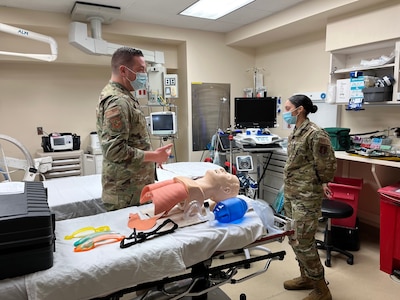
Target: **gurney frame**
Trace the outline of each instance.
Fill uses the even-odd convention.
[[[283,260],[286,253],[285,251],[271,252],[267,254],[249,258],[213,267],[211,267],[212,262],[216,257],[220,257],[226,253],[238,251],[236,250],[214,252],[213,256],[206,260],[198,263],[190,267],[191,271],[185,274],[164,278],[160,280],[139,284],[135,286],[117,291],[105,297],[96,298],[93,300],[116,300],[127,294],[135,292],[141,291],[141,295],[132,300],[150,300],[154,299],[161,300],[175,300],[190,297],[189,299],[207,299],[207,294],[225,284],[237,284],[262,274],[266,272],[273,260]],[[293,239],[295,238],[294,224],[292,220],[279,214],[275,214],[274,219],[274,228],[280,231],[277,233],[268,234],[244,248],[251,248],[276,241],[281,242],[287,237]],[[233,277],[238,273],[238,268],[246,268],[252,263],[264,260],[267,260],[263,268],[239,279]]]

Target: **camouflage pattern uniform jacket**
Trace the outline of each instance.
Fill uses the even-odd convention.
[[[315,236],[318,226],[318,219],[321,215],[321,204],[324,196],[322,184],[332,181],[336,170],[336,160],[332,146],[328,134],[307,118],[302,124],[291,133],[288,140],[288,158],[284,170],[284,206],[285,214],[296,221],[296,238],[289,241],[293,249],[299,264],[300,268],[304,269],[306,276],[314,280],[321,280],[324,276],[324,270],[316,247]]]
[[[150,137],[147,129],[145,117],[140,109],[138,100],[134,98],[132,94],[120,84],[115,82],[109,82],[101,92],[97,109],[97,131],[101,144],[103,156],[102,185],[103,186],[102,199],[104,204],[108,210],[112,210],[139,204],[141,190],[145,185],[154,183],[155,178],[155,164],[152,162],[144,162],[144,151],[151,150],[151,146]]]
[[[284,169],[285,187],[284,189],[285,199],[291,200],[293,198],[301,201],[296,209],[300,215],[292,217],[307,218],[312,218],[319,217],[321,213],[320,210],[323,196],[324,198],[322,184],[332,181],[336,170],[336,160],[329,136],[325,131],[312,122],[307,118],[301,125],[292,132],[288,139],[288,158]]]

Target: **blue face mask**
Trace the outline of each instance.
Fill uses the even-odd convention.
[[[297,116],[292,116],[292,114],[297,108],[295,110],[286,112],[282,114],[282,116],[284,120],[287,124],[296,124],[297,120]]]
[[[146,87],[147,81],[147,73],[145,73],[135,72],[130,69],[126,67],[127,69],[136,75],[136,76],[135,80],[131,81],[130,82],[130,83],[134,90],[138,90],[143,89]]]
[[[138,90],[143,89],[146,87],[147,81],[147,74],[145,73],[136,73],[136,79],[130,82],[130,83],[134,90]]]

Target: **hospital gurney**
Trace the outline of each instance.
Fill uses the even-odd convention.
[[[48,203],[51,210],[55,215],[56,220],[62,220],[86,216],[106,212],[101,200],[102,187],[101,184],[101,174],[93,174],[95,175],[77,176],[51,179],[43,182],[48,191]],[[199,162],[177,162],[163,165],[163,169],[157,168],[157,173],[158,181],[166,180],[178,176],[182,176],[194,179],[203,176],[207,170],[211,169],[222,168],[219,166],[211,163]]]
[[[127,225],[129,213],[136,212],[146,208],[152,209],[152,204],[140,207],[132,207],[96,215],[60,221],[56,222],[56,242],[54,256],[54,264],[52,268],[23,276],[0,281],[0,299],[57,299],[62,300],[104,298],[113,299],[126,292],[156,284],[167,278],[178,279],[191,267],[191,274],[196,274],[194,281],[198,282],[197,275],[201,273],[200,277],[213,278],[202,271],[208,272],[207,265],[211,258],[224,252],[253,246],[258,244],[281,239],[293,233],[287,220],[282,220],[283,226],[279,232],[272,235],[268,235],[261,220],[254,211],[248,211],[243,219],[236,223],[211,225],[206,222],[190,226],[178,228],[175,232],[157,237],[135,245],[126,249],[120,249],[118,242],[101,246],[89,251],[77,253],[73,251],[73,240],[65,240],[63,237],[80,228],[88,226],[98,227],[108,225],[112,230],[128,236],[132,230]],[[184,296],[189,296],[195,292],[191,289],[183,293],[169,297],[177,299]],[[265,259],[283,258],[284,252],[268,255]],[[194,291],[199,294],[208,292],[208,288],[217,287],[217,283],[210,283],[206,290]],[[218,270],[210,268],[211,273]]]

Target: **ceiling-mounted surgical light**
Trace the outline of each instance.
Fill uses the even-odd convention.
[[[69,43],[84,52],[89,54],[98,55],[111,55],[119,48],[123,46],[123,45],[112,43],[102,39],[102,24],[110,24],[116,20],[117,20],[120,14],[120,8],[118,7],[94,4],[87,3],[79,1],[75,3],[71,13],[72,20],[80,22],[73,22],[70,24],[69,35]],[[152,51],[140,49],[142,51],[146,61],[152,64],[164,64],[164,53],[160,51]],[[91,26],[91,36],[88,36],[87,24],[81,22],[89,22]]]
[[[200,0],[195,3],[180,13],[178,14],[182,15],[208,19],[215,20],[232,12],[256,0]]]
[[[24,57],[36,59],[46,61],[52,61],[56,60],[58,52],[57,44],[55,40],[51,37],[30,31],[23,29],[0,23],[0,31],[3,32],[19,36],[25,38],[30,39],[49,44],[50,48],[51,54],[44,54],[24,53],[18,52],[0,51],[0,55],[6,55]]]
[[[86,22],[93,18],[101,18],[101,24],[110,24],[117,20],[120,17],[121,11],[120,7],[104,5],[88,3],[77,1],[74,5],[71,11],[71,18],[75,21]]]

